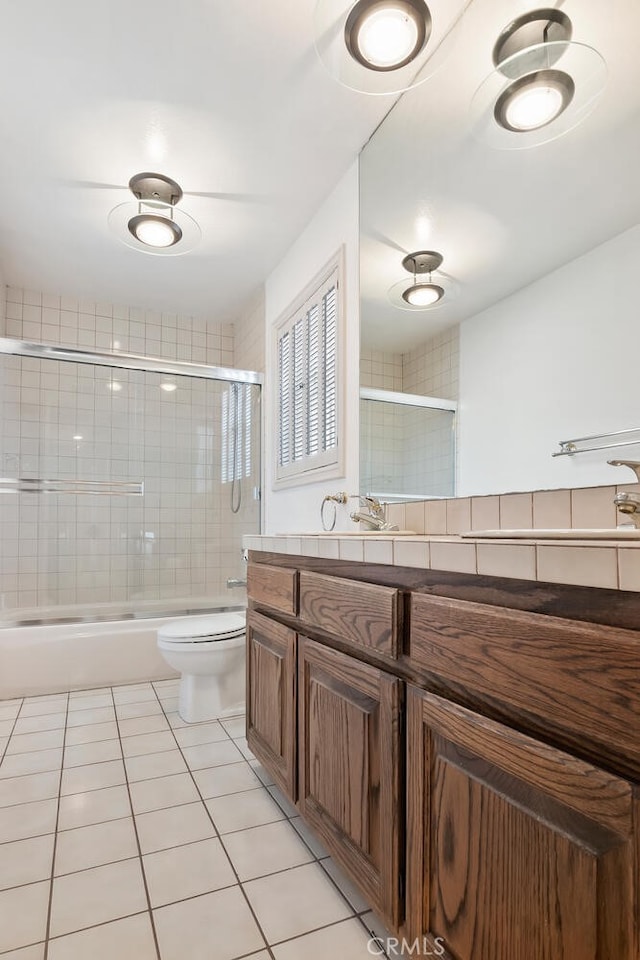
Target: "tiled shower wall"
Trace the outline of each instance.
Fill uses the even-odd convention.
[[[196,607],[211,597],[237,603],[238,595],[226,592],[226,577],[242,575],[241,534],[258,530],[259,505],[251,495],[259,483],[259,414],[255,399],[257,388],[244,388],[243,400],[254,393],[254,402],[243,409],[241,444],[243,504],[237,514],[231,513],[228,460],[231,453],[232,388],[219,382],[28,358],[2,357],[1,393],[3,421],[1,450],[4,476],[144,481],[145,497],[96,495],[40,494],[4,495],[0,504],[2,584],[2,605],[5,616],[48,608],[107,605],[120,612],[178,606]],[[233,327],[189,318],[71,300],[11,289],[7,304],[9,337],[102,350],[118,350],[227,366],[233,366]],[[176,390],[163,390],[162,383],[175,385]]]
[[[438,412],[420,417],[412,408],[376,403],[367,415],[367,427],[374,438],[375,463],[367,462],[366,451],[370,444],[362,443],[361,482],[372,492],[429,492],[435,496],[450,493],[454,467],[451,417]],[[444,331],[405,354],[388,353],[362,349],[360,365],[361,386],[456,400],[458,395],[459,345],[459,330],[457,326]]]

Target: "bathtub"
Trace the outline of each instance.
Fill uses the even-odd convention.
[[[196,619],[188,616],[170,616],[142,619],[132,619],[98,622],[8,627],[0,628],[0,700],[80,689],[86,689],[151,680],[166,679],[179,676],[168,665],[157,650],[156,635],[158,629],[169,621]]]

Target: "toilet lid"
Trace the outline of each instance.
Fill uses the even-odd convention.
[[[158,632],[158,638],[165,641],[173,641],[178,642],[219,639],[219,640],[228,639],[242,635],[246,627],[245,613],[232,612],[215,614],[204,617],[171,622],[163,626]]]

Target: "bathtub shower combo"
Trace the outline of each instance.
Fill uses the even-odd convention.
[[[244,580],[241,535],[259,531],[260,447],[260,375],[253,372],[122,354],[97,353],[5,339],[0,341],[0,458],[0,699],[159,678],[182,673],[180,710],[186,720],[204,719],[206,714],[229,715],[243,710],[244,594],[227,586],[227,580]]]

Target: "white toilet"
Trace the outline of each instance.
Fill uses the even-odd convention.
[[[179,714],[185,722],[194,723],[241,714],[245,708],[245,640],[246,620],[245,611],[212,614],[202,617],[189,617],[166,624],[157,633],[158,648],[169,665],[181,673],[179,700]]]

